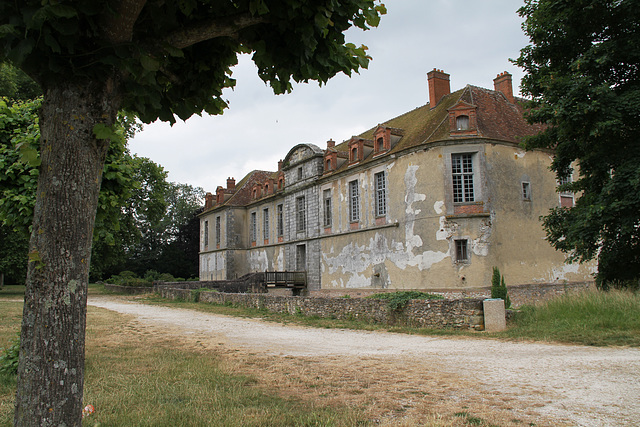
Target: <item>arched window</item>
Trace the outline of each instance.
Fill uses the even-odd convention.
[[[351,151],[351,161],[354,162],[358,160],[358,151],[357,147],[354,147]]]
[[[465,130],[469,129],[469,116],[465,115],[461,115],[457,117],[456,118],[456,129],[459,130]]]
[[[384,151],[384,139],[381,137],[377,139],[376,144],[376,151],[379,152]]]
[[[327,159],[326,162],[325,172],[326,171],[330,171],[331,169],[331,159]]]

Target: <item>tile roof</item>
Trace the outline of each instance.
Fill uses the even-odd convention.
[[[469,85],[463,88],[444,96],[433,109],[427,104],[382,123],[359,135],[350,138],[328,149],[329,152],[336,152],[339,158],[348,158],[349,142],[361,139],[372,141],[375,131],[381,126],[390,128],[392,134],[401,137],[397,144],[385,153],[375,155],[375,160],[414,147],[442,142],[484,139],[518,144],[524,136],[536,134],[544,128],[540,125],[529,125],[524,117],[523,100],[516,98],[516,103],[511,103],[501,92]],[[252,190],[256,183],[262,185],[269,179],[277,180],[279,172],[259,171],[249,172],[237,185],[233,195],[222,204],[215,205],[212,210],[223,206],[246,206],[252,202]],[[457,105],[464,105],[470,108],[476,106],[477,135],[451,135],[448,110]],[[326,152],[312,144],[298,144],[290,150],[285,158],[285,162],[294,150],[301,146],[305,146],[315,152]],[[334,171],[325,172],[325,176],[337,173],[350,167],[348,162],[344,162]],[[365,164],[373,160],[375,153],[371,153],[357,164]]]
[[[523,100],[516,99],[516,103],[510,103],[501,92],[469,85],[464,88],[443,97],[433,110],[429,104],[420,107],[382,123],[358,136],[367,139],[372,139],[375,131],[380,125],[404,132],[403,138],[385,154],[391,154],[421,145],[452,140],[459,141],[467,139],[486,139],[514,143],[519,143],[524,136],[535,134],[544,128],[539,125],[529,125],[524,116]],[[448,110],[461,101],[477,106],[476,114],[478,134],[471,136],[451,136]],[[348,151],[349,139],[335,146],[335,150],[339,153]],[[375,155],[371,154],[359,163],[364,164],[373,159]],[[344,165],[332,173],[346,169],[347,165]],[[376,159],[383,156],[377,155]]]

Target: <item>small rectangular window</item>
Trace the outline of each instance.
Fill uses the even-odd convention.
[[[215,236],[216,240],[216,244],[219,245],[221,241],[221,218],[219,215],[217,218],[216,216]]]
[[[560,190],[560,205],[563,207],[570,208],[574,206],[574,192],[567,190]],[[566,177],[562,177],[558,182],[558,186],[562,186],[568,184],[572,182],[572,175],[567,175]]]
[[[306,230],[306,209],[305,196],[300,197],[296,198],[296,229],[299,233]]]
[[[360,214],[359,209],[360,209],[359,196],[359,190],[358,179],[353,181],[349,182],[349,214],[350,222],[358,222],[360,218]]]
[[[297,168],[298,180],[302,180],[303,176],[303,171],[302,167]]]
[[[531,187],[529,182],[522,182],[522,196],[523,200],[531,200]]]
[[[283,206],[284,205],[281,204],[277,205],[277,233],[278,237],[282,237],[284,234],[284,225],[283,210]]]
[[[474,187],[474,181],[473,158],[473,154],[452,154],[451,158],[452,164],[453,197],[454,203],[475,202]]]
[[[468,261],[468,256],[467,239],[459,239],[455,240],[455,250],[456,262],[464,262]]]
[[[207,247],[209,243],[209,224],[207,220],[205,220],[204,223],[204,229],[203,233],[204,233],[203,239],[203,243],[205,247]]]
[[[323,195],[324,227],[330,227],[332,223],[332,206],[331,191],[332,190],[328,189],[323,191]]]
[[[375,208],[377,217],[385,216],[387,212],[386,195],[386,182],[385,171],[374,174],[375,186]]]
[[[265,241],[269,239],[269,211],[266,207],[263,211],[263,238]]]
[[[250,215],[250,234],[251,242],[255,242],[257,238],[257,231],[256,226],[257,228],[256,219],[256,212],[252,212]]]

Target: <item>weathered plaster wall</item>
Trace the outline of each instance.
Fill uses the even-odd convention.
[[[549,154],[539,151],[524,151],[517,147],[501,145],[488,145],[486,150],[487,180],[491,195],[490,200],[491,209],[495,214],[495,223],[491,257],[492,265],[498,266],[509,284],[580,282],[591,280],[596,268],[595,263],[569,265],[564,263],[566,256],[562,253],[554,250],[545,239],[545,233],[539,218],[548,213],[551,208],[559,206],[559,197],[556,191],[556,179],[549,169],[552,160]],[[522,182],[530,182],[531,196],[529,200],[524,200],[522,192]]]
[[[590,280],[591,267],[562,266],[565,257],[553,249],[544,239],[544,233],[538,218],[558,203],[553,175],[548,171],[549,156],[541,152],[523,152],[515,145],[489,145],[473,141],[466,145],[436,147],[402,156],[385,166],[388,176],[388,212],[384,224],[397,224],[397,227],[379,227],[374,219],[373,169],[341,177],[323,187],[330,188],[338,201],[334,207],[331,234],[322,239],[322,289],[382,288],[387,289],[479,288],[490,285],[492,266],[498,266],[511,285],[535,282],[580,281]],[[476,200],[470,213],[454,210],[449,160],[452,153],[463,153],[474,152],[474,181]],[[361,220],[358,224],[349,223],[348,183],[355,179],[360,182]],[[459,263],[455,257],[455,239],[466,239],[468,243],[468,260]],[[532,197],[530,201],[522,200],[522,180],[531,183]]]

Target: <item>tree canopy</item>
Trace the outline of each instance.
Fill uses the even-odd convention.
[[[572,208],[555,208],[543,219],[548,239],[554,247],[568,254],[568,260],[582,262],[598,258],[597,284],[604,288],[616,283],[636,283],[640,278],[640,149],[638,138],[640,127],[640,9],[634,0],[581,0],[577,1],[527,0],[518,13],[526,19],[523,27],[531,42],[515,62],[526,71],[522,84],[523,93],[531,97],[529,121],[549,125],[544,132],[527,140],[528,148],[542,147],[556,150],[552,166],[560,182],[566,182],[558,189],[575,193],[579,196]],[[575,168],[578,178],[571,182],[566,180]]]
[[[15,425],[81,425],[87,287],[92,238],[103,170],[110,144],[118,142],[116,125],[118,110],[132,111],[146,123],[158,119],[171,122],[204,112],[218,115],[226,106],[221,91],[236,84],[230,74],[239,53],[251,53],[261,78],[280,94],[291,90],[293,82],[324,81],[341,72],[350,75],[370,62],[365,49],[346,42],[344,32],[353,26],[365,29],[377,25],[385,8],[374,0],[183,0],[176,2],[136,0],[28,0],[0,2],[0,61],[7,59],[36,81],[44,93],[40,114],[40,165],[32,229],[21,335]]]

